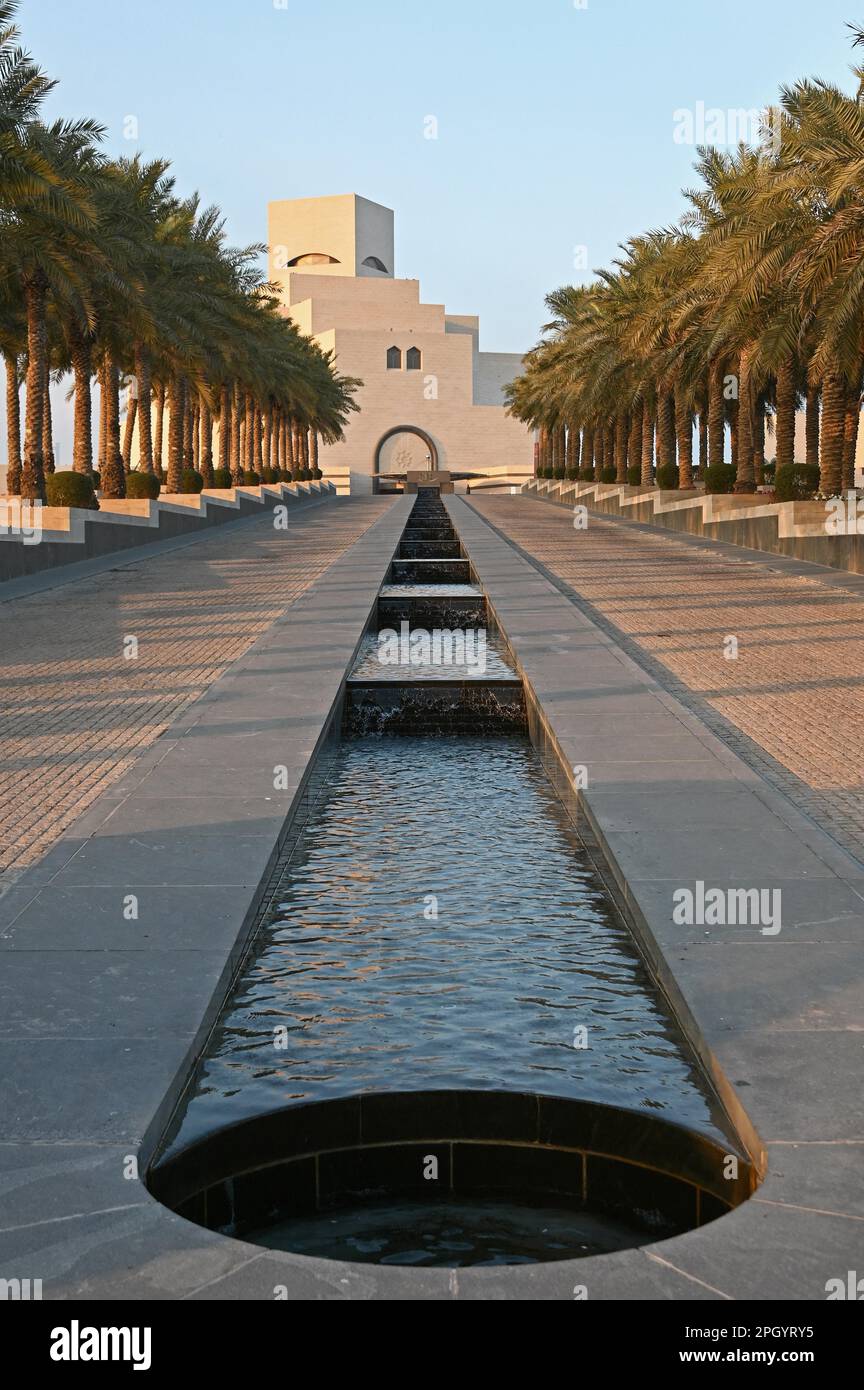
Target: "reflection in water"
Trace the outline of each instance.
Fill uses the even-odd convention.
[[[451,1088],[507,1089],[582,1098],[655,1113],[716,1135],[721,1122],[698,1073],[526,738],[457,736],[361,739],[340,748],[327,792],[273,882],[255,955],[230,1000],[197,1075],[177,1144],[222,1126],[287,1104],[374,1091]]]
[[[321,1258],[382,1265],[434,1267],[473,1267],[529,1264],[565,1258],[574,1259],[633,1247],[633,1229],[607,1216],[474,1198],[470,1201],[364,1203],[357,1207],[276,1224],[251,1237],[256,1244]]]

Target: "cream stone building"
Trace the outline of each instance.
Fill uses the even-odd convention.
[[[320,467],[342,492],[371,493],[387,475],[429,469],[483,475],[479,482],[507,487],[520,484],[533,475],[534,440],[525,427],[505,414],[503,387],[521,372],[522,355],[480,352],[478,317],[450,314],[443,305],[421,303],[419,282],[394,277],[394,212],[355,195],[274,202],[269,205],[270,280],[279,287],[285,314],[335,356],[338,371],[364,381],[357,395],[360,413],[352,415],[344,442],[321,448]]]

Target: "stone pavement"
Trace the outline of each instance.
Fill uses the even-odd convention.
[[[864,862],[864,787],[859,760],[864,721],[864,596],[854,575],[827,583],[816,568],[796,576],[770,555],[763,561],[735,557],[726,549],[591,515],[586,531],[574,529],[572,512],[531,498],[480,496],[470,498],[475,510],[543,568],[573,600],[662,686],[693,711],[751,767],[768,779],[848,851]],[[737,639],[737,659],[728,659],[729,637]]]
[[[324,503],[290,516],[288,530],[276,531],[268,515],[145,558],[117,555],[99,575],[0,603],[0,892],[51,848],[61,833],[163,733],[183,708],[200,697],[305,590],[393,504],[386,498]]]

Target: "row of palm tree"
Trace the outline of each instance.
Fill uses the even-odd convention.
[[[779,105],[765,114],[762,141],[727,151],[702,146],[698,152],[699,187],[685,192],[689,208],[679,224],[629,239],[618,258],[589,285],[561,288],[546,299],[553,316],[508,394],[510,412],[539,431],[538,466],[541,475],[692,487],[695,468],[728,470],[728,440],[735,491],[752,492],[765,478],[766,436],[773,439],[776,469],[808,463],[821,493],[829,497],[852,485],[864,378],[864,68],[854,69],[859,88],[853,96],[826,81],[806,80],[781,90]],[[806,457],[795,458],[796,411],[806,409]],[[864,32],[853,28],[855,45],[864,43]]]
[[[178,195],[166,160],[110,159],[99,148],[104,132],[93,120],[43,122],[42,101],[55,85],[20,46],[14,19],[18,0],[0,0],[0,351],[5,363],[7,419],[7,492],[44,502],[46,476],[55,469],[49,384],[71,375],[74,404],[73,471],[99,477],[103,497],[123,498],[135,454],[138,471],[159,476],[170,492],[180,491],[193,468],[206,485],[242,482],[251,475],[308,476],[317,471],[319,441],[337,442],[353,409],[356,380],[339,376],[329,355],[279,313],[275,293],[256,267],[265,247],[230,248],[219,211]],[[94,379],[100,385],[96,455],[93,448]],[[121,433],[121,394],[127,388],[126,429]],[[21,385],[26,386],[22,438]]]

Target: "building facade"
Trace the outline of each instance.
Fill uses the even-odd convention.
[[[451,314],[443,306],[421,303],[419,281],[395,278],[393,211],[354,195],[270,203],[269,214],[270,280],[279,287],[283,310],[301,329],[334,353],[339,373],[363,380],[356,398],[361,411],[351,417],[343,443],[321,447],[320,466],[342,491],[370,493],[388,476],[429,469],[482,475],[486,484],[517,485],[533,475],[533,435],[520,423],[505,414],[503,388],[521,372],[522,355],[481,352],[477,317]]]

